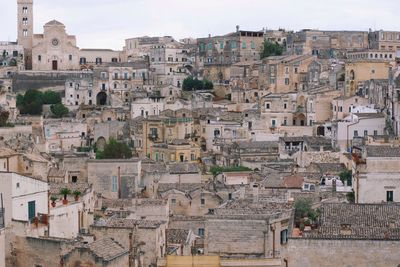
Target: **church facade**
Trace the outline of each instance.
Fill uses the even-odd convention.
[[[38,71],[61,70],[75,70],[79,69],[79,49],[76,45],[76,37],[66,33],[65,26],[61,23],[55,20],[52,20],[44,25],[44,34],[34,34],[33,38],[32,57],[32,63],[33,69]]]
[[[64,24],[56,20],[50,21],[44,25],[44,29],[42,34],[33,34],[33,0],[17,0],[18,12],[18,44],[23,46],[24,50],[24,61],[26,70],[43,71],[65,71],[78,70],[88,68],[92,69],[96,65],[101,65],[104,63],[111,63],[120,62],[123,57],[122,52],[109,49],[84,49],[80,50],[77,46],[76,37],[73,35],[68,35]]]

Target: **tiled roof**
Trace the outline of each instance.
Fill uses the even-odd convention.
[[[244,215],[242,216],[251,215],[266,215],[266,216],[288,210],[292,209],[291,205],[286,203],[270,202],[261,202],[255,203],[251,200],[236,200],[226,204],[225,206],[215,209],[214,212],[215,215],[221,215],[225,216],[234,215]]]
[[[105,219],[100,219],[95,222],[94,226],[100,227],[121,228],[134,228],[137,226],[140,228],[157,228],[166,222],[159,220],[143,220],[127,219],[113,218],[109,218],[111,219],[103,220]]]
[[[54,168],[56,167],[51,167],[48,174],[48,177],[65,177],[66,171],[62,169]]]
[[[181,244],[186,242],[189,232],[189,230],[179,229],[168,229],[167,232],[167,242],[170,244]]]
[[[100,258],[101,258],[106,261],[110,261],[114,259],[124,255],[128,253],[129,251],[122,246],[113,239],[108,237],[101,239],[95,241],[87,246],[89,250],[93,252],[93,254]]]
[[[304,181],[304,177],[300,175],[294,174],[296,175],[293,175],[287,176],[283,178],[283,183],[286,188],[302,188],[303,183]]]
[[[400,147],[379,146],[378,146],[367,146],[366,149],[367,153],[367,157],[400,157]]]
[[[203,187],[203,184],[199,183],[179,183],[181,184],[173,183],[159,183],[158,188],[158,192],[160,193],[168,191],[172,189],[176,189],[183,192],[189,192]]]
[[[278,148],[278,142],[272,141],[252,141],[250,142],[244,141],[242,142],[237,142],[238,147],[242,149],[261,149],[274,148]]]
[[[319,226],[317,229],[310,232],[305,232],[304,238],[335,239],[358,239],[381,240],[400,240],[400,204],[341,204],[336,203],[334,204],[323,204],[320,209],[321,213]]]
[[[172,174],[177,174],[194,173],[199,173],[200,171],[198,164],[194,163],[174,163],[168,165],[169,172]]]

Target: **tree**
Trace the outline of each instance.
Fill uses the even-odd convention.
[[[56,104],[61,103],[61,98],[60,93],[52,91],[47,91],[42,94],[43,104]]]
[[[131,158],[132,156],[132,152],[128,145],[124,143],[118,142],[114,139],[112,137],[109,141],[109,143],[105,145],[104,151],[97,151],[96,154],[96,158],[99,159],[120,159]]]
[[[319,210],[316,210],[312,209],[312,200],[310,199],[299,199],[295,202],[294,206],[295,210],[295,218],[298,222],[301,218],[308,217],[312,222],[316,222],[318,218],[319,214]]]
[[[208,80],[205,80],[203,81],[204,85],[204,89],[208,90],[212,90],[214,87],[212,82]]]
[[[184,91],[200,90],[207,89],[205,90],[210,90],[214,87],[212,82],[206,79],[202,80],[200,80],[191,76],[190,76],[186,78],[185,78],[183,82],[182,87]]]
[[[38,100],[33,101],[35,102],[28,103],[20,107],[19,106],[20,112],[21,114],[36,115],[40,115],[42,112],[42,103]]]
[[[5,127],[7,126],[7,122],[9,117],[9,112],[7,111],[1,111],[0,114],[0,127]]]
[[[69,113],[68,107],[67,109],[62,103],[58,103],[58,104],[53,105],[52,104],[50,108],[52,113],[56,116],[55,117],[59,118],[63,117]]]
[[[20,110],[20,114],[38,115],[42,113],[42,104],[57,104],[61,103],[61,97],[59,93],[52,91],[47,91],[43,93],[37,90],[30,89],[25,92],[25,95],[17,95],[17,106]]]
[[[278,56],[282,55],[283,51],[284,51],[283,47],[276,42],[274,43],[267,40],[265,40],[263,44],[263,48],[261,52],[261,58],[265,58],[271,56]]]
[[[352,184],[352,171],[350,170],[345,170],[340,173],[339,174],[340,179],[343,183],[345,185],[351,186]]]
[[[190,77],[185,78],[182,85],[183,90],[188,91],[192,90],[194,86],[194,81],[192,76],[188,76]]]
[[[212,176],[216,176],[223,172],[232,172],[249,171],[253,171],[249,168],[244,166],[233,166],[227,167],[223,166],[219,166],[215,165],[217,166],[213,166],[210,168],[210,172],[214,175]]]

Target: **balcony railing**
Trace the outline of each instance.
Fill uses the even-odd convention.
[[[158,134],[149,134],[148,137],[150,140],[154,141],[158,139]]]

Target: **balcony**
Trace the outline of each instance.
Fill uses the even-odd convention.
[[[149,140],[154,141],[158,140],[158,134],[157,133],[153,133],[148,135]]]

